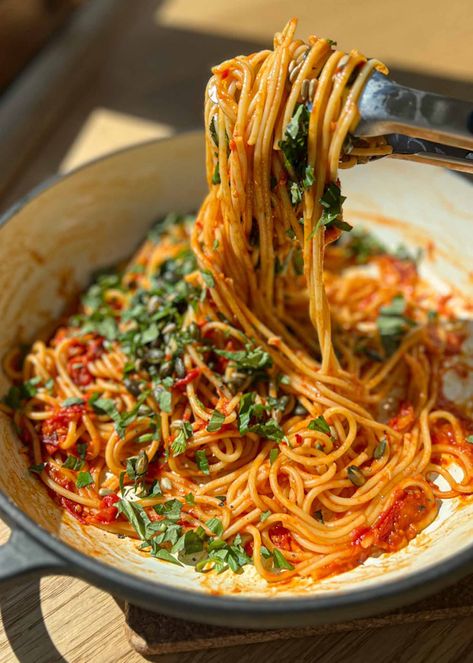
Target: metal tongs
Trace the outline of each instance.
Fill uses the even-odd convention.
[[[393,149],[393,153],[389,156],[440,166],[473,174],[473,103],[455,99],[399,85],[386,76],[378,72],[374,72],[367,81],[358,103],[361,118],[353,133],[360,138],[384,136]]]

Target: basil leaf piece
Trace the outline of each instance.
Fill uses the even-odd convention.
[[[193,434],[192,426],[189,422],[183,421],[180,425],[178,432],[171,444],[171,449],[173,456],[177,456],[182,454],[186,451],[187,445],[187,441]]]
[[[210,519],[204,524],[218,537],[221,537],[224,531],[224,527],[221,521],[217,518],[214,517]]]
[[[211,272],[207,270],[205,270],[200,272],[205,284],[210,288],[214,288],[215,287],[215,283],[214,278]]]
[[[270,355],[262,348],[258,346],[253,346],[250,342],[244,345],[244,350],[236,351],[228,351],[216,349],[215,353],[232,361],[238,370],[244,372],[253,373],[261,371],[264,369],[271,368],[273,363]]]
[[[119,513],[124,515],[132,525],[141,539],[145,540],[147,536],[147,530],[151,522],[143,507],[136,502],[132,502],[127,500],[122,499],[115,504]]]
[[[274,448],[270,450],[269,457],[271,466],[274,462],[275,462],[280,453],[278,448],[276,447],[274,447]]]
[[[311,420],[308,425],[308,429],[316,431],[321,432],[330,436],[331,433],[330,426],[322,415],[320,415],[315,419]]]
[[[94,483],[94,480],[90,472],[86,471],[84,472],[79,472],[77,476],[76,484],[77,488],[81,488],[86,487]]]
[[[289,562],[277,548],[273,548],[273,558],[275,567],[280,569],[293,570],[294,566]]]
[[[70,469],[76,471],[80,470],[83,466],[84,465],[84,461],[72,455],[68,455],[65,462],[63,463],[62,467],[68,469]]]
[[[382,307],[379,312],[376,322],[381,341],[387,357],[391,356],[398,348],[401,343],[404,336],[416,323],[405,315],[407,304],[403,295],[399,294],[394,297],[390,304]]]
[[[206,429],[209,432],[215,432],[220,430],[222,426],[225,419],[225,415],[217,410],[214,410],[212,414],[208,425]]]
[[[326,186],[323,196],[322,196],[319,201],[323,209],[321,217],[315,227],[315,231],[321,226],[329,227],[332,226],[336,226],[343,230],[351,230],[351,226],[341,220],[343,202],[345,201],[346,197],[342,196],[340,188],[336,183],[331,183]]]
[[[62,403],[62,407],[68,407],[76,405],[83,405],[85,402],[83,398],[79,397],[72,397],[65,399]]]
[[[197,450],[195,453],[195,461],[197,466],[202,473],[206,475],[210,475],[210,470],[206,452],[205,450]]]

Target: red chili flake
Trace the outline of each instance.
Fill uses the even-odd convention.
[[[297,445],[301,445],[303,443],[303,439],[302,435],[298,434],[295,435]]]
[[[178,380],[174,383],[173,388],[179,390],[183,390],[186,385],[192,382],[199,376],[201,372],[201,368],[197,368],[190,370],[185,377]]]
[[[227,69],[223,70],[221,74],[221,78],[224,79],[226,79],[229,75],[230,71],[227,67]]]
[[[254,552],[254,543],[253,539],[251,539],[244,544],[244,549],[246,553],[249,557],[252,557]]]

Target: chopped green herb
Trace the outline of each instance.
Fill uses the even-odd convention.
[[[277,441],[279,442],[283,440],[285,436],[284,432],[276,420],[270,419],[262,423],[257,423],[250,426],[247,430],[250,432],[255,433],[266,439]]]
[[[306,168],[307,152],[307,138],[309,122],[309,111],[304,104],[299,104],[285,130],[283,140],[280,141],[279,146],[283,153],[286,166],[291,174],[295,175],[297,179],[302,179]]]
[[[210,474],[209,464],[205,450],[197,450],[195,453],[195,461],[197,466],[202,473],[208,475]]]
[[[213,276],[211,272],[207,270],[203,271],[200,271],[203,279],[206,286],[210,288],[214,288],[215,286],[215,281]]]
[[[87,471],[83,472],[79,472],[77,476],[76,485],[79,489],[85,487],[94,483],[94,480],[91,474]]]
[[[275,447],[271,449],[269,455],[270,463],[271,465],[275,462],[279,455],[279,449],[276,447]]]
[[[308,429],[324,433],[325,434],[330,435],[331,433],[330,426],[322,415],[310,421],[308,425]]]
[[[79,456],[82,460],[85,460],[87,452],[88,445],[87,443],[77,442],[76,445],[77,452]]]
[[[152,553],[154,557],[174,564],[179,566],[183,566],[183,564],[164,548],[161,548],[155,552]]]
[[[466,442],[470,444],[473,444],[473,435],[470,435],[466,437]]]
[[[355,258],[356,263],[361,264],[367,263],[371,257],[387,253],[386,247],[370,233],[363,229],[356,229],[351,233],[351,237],[346,245],[346,249],[349,256]]]
[[[211,119],[209,125],[209,129],[211,136],[212,140],[217,148],[219,144],[218,136],[218,132],[216,122],[217,124],[218,119],[216,115],[214,115]]]
[[[236,351],[215,350],[216,354],[224,357],[234,362],[237,369],[244,372],[253,373],[272,367],[272,360],[270,355],[262,348],[258,346],[253,346],[250,342],[244,345],[244,350]]]
[[[406,302],[403,295],[401,294],[395,296],[390,304],[381,308],[377,318],[377,326],[381,341],[387,356],[391,356],[398,348],[401,342],[403,337],[411,327],[415,325],[414,321],[409,318],[405,315],[406,307]]]
[[[139,503],[122,499],[115,504],[119,513],[123,514],[130,522],[141,539],[146,539],[147,535],[147,530],[151,522],[144,509]]]
[[[323,208],[322,214],[317,225],[316,224],[315,230],[320,226],[334,226],[343,230],[351,230],[351,226],[341,220],[342,211],[342,205],[346,198],[341,195],[340,187],[335,183],[330,183],[326,187],[323,195],[319,201]]]
[[[266,547],[262,545],[260,548],[260,553],[262,557],[266,559],[270,559],[272,556],[271,552]]]
[[[263,522],[271,515],[271,511],[269,510],[266,511],[261,513],[260,517],[260,521]]]
[[[212,184],[216,185],[221,183],[220,171],[219,166],[219,162],[217,159],[212,177]]]
[[[208,528],[218,537],[221,537],[224,531],[224,528],[222,523],[219,519],[214,517],[210,519],[205,523]]]
[[[141,444],[151,442],[154,438],[154,434],[152,433],[145,433],[147,434],[143,434],[138,437],[137,442]]]
[[[159,407],[162,412],[168,413],[172,413],[172,393],[161,385],[160,385],[154,389],[154,395],[157,401]]]
[[[171,449],[173,456],[178,456],[185,452],[187,445],[187,441],[193,434],[192,426],[189,422],[183,421],[178,428],[178,433],[174,439],[171,445]]]
[[[68,455],[65,462],[63,463],[62,467],[76,471],[80,470],[83,466],[84,465],[84,461],[72,455]]]
[[[284,556],[277,548],[273,548],[273,554],[274,564],[276,568],[289,570],[293,570],[294,567]]]
[[[192,493],[188,493],[185,497],[186,502],[189,504],[194,505],[195,503],[195,498],[193,494]]]
[[[212,414],[208,425],[206,429],[209,432],[215,432],[220,430],[222,426],[225,419],[225,415],[217,410],[214,410]]]
[[[65,399],[62,404],[62,407],[68,407],[76,405],[83,405],[85,402],[83,398],[79,397],[72,397]]]

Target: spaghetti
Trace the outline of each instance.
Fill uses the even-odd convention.
[[[341,238],[352,227],[343,219],[338,170],[390,153],[384,138],[357,141],[349,135],[357,120],[357,100],[370,73],[385,66],[354,51],[345,55],[329,40],[310,37],[307,43],[294,38],[295,20],[275,37],[273,50],[233,58],[214,68],[205,96],[208,194],[196,218],[170,216],[158,225],[124,271],[97,277],[77,309],[46,343],[38,339],[25,354],[14,349],[5,360],[5,370],[14,382],[1,407],[10,414],[34,461],[30,469],[38,474],[56,500],[79,520],[117,534],[141,539],[141,548],[160,559],[179,564],[193,564],[197,571],[239,571],[250,563],[268,582],[285,582],[297,575],[318,578],[354,567],[372,555],[400,549],[435,519],[440,499],[473,493],[473,432],[468,413],[460,412],[445,398],[440,384],[447,365],[460,361],[466,328],[455,321],[449,303],[420,280],[415,259],[404,250],[393,255],[370,234],[359,230]],[[432,480],[439,475],[448,487],[442,491]],[[453,462],[463,471],[460,479],[450,468]]]

